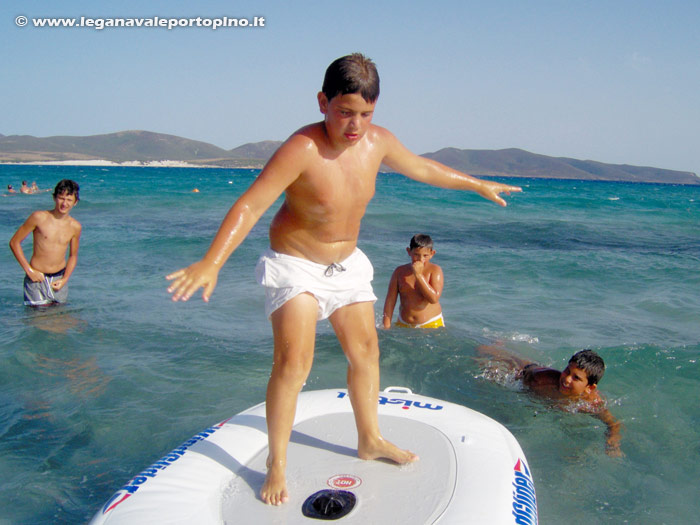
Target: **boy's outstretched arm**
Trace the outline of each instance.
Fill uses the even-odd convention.
[[[200,288],[204,288],[202,297],[205,302],[209,300],[217,282],[219,271],[229,257],[242,242],[253,227],[264,213],[303,170],[305,143],[306,139],[297,135],[292,137],[279,148],[253,183],[239,198],[230,209],[225,217],[204,257],[199,261],[187,267],[174,272],[165,277],[173,283],[166,289],[172,296],[173,301],[186,301]]]
[[[502,342],[498,342],[490,345],[479,345],[476,349],[476,353],[481,357],[486,357],[503,363],[516,370],[520,370],[530,364],[535,364],[533,361],[524,359],[508,351],[505,347]]]
[[[607,427],[606,436],[606,453],[611,456],[616,457],[622,457],[624,455],[620,448],[621,434],[621,423],[615,419],[609,410],[606,408],[595,414],[597,418],[598,418],[605,423]]]
[[[376,127],[377,132],[382,136],[382,142],[386,148],[383,162],[394,170],[420,182],[448,189],[468,190],[473,191],[485,198],[503,206],[507,205],[504,199],[500,197],[500,193],[522,192],[522,188],[490,181],[478,179],[448,167],[438,162],[417,155],[411,152],[400,143],[392,133],[385,129]]]

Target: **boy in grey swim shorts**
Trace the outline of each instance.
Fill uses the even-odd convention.
[[[274,354],[266,401],[269,449],[267,476],[259,494],[264,503],[279,505],[289,500],[285,474],[287,449],[294,421],[297,397],[312,367],[317,319],[327,315],[348,361],[348,388],[358,433],[358,456],[363,459],[385,458],[401,464],[418,460],[414,453],[401,449],[383,438],[378,425],[379,353],[373,303],[376,299],[368,284],[371,268],[357,249],[361,220],[374,193],[377,174],[382,163],[416,180],[441,187],[474,191],[498,204],[506,205],[499,194],[522,191],[516,187],[477,179],[409,152],[390,132],[371,123],[379,91],[379,78],[373,62],[358,53],[337,59],[328,68],[317,101],[324,120],[299,129],[275,153],[247,191],[231,207],[203,259],[166,277],[172,281],[168,289],[174,301],[187,300],[203,286],[203,300],[208,301],[215,287],[219,270],[267,209],[285,192],[285,200],[270,224],[270,250],[260,261],[259,280],[268,288],[268,310],[273,331]]]
[[[70,212],[79,200],[79,185],[72,180],[64,179],[57,184],[53,192],[54,206],[53,210],[42,210],[34,212],[19,228],[10,240],[10,247],[15,257],[25,272],[24,285],[24,304],[30,306],[43,306],[66,302],[68,291],[67,283],[77,263],[81,226],[79,222],[70,216]],[[31,259],[27,261],[21,244],[30,233],[33,234],[33,253]]]

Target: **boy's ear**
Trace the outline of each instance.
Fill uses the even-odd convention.
[[[319,106],[320,112],[325,115],[327,112],[328,108],[328,104],[329,102],[325,94],[321,91],[317,93],[317,98]]]
[[[588,394],[594,393],[597,388],[597,384],[593,383],[595,384],[590,384],[586,386],[586,390]]]

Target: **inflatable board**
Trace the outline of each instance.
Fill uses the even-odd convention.
[[[421,460],[403,467],[387,461],[364,461],[357,457],[355,423],[347,390],[337,389],[301,392],[287,458],[287,479],[290,501],[280,506],[263,505],[258,494],[264,480],[267,442],[264,402],[199,433],[127,482],[93,517],[92,525],[187,524],[309,524],[327,520],[350,524],[537,524],[537,509],[534,484],[528,464],[519,444],[504,426],[482,414],[459,405],[419,395],[400,387],[391,387],[380,393],[378,410],[381,432],[387,439],[418,454]]]

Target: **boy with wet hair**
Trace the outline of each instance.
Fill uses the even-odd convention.
[[[324,120],[299,129],[280,146],[253,183],[231,207],[203,259],[166,277],[172,281],[168,289],[174,301],[187,300],[200,288],[204,288],[203,301],[209,301],[222,266],[265,212],[283,192],[286,198],[270,224],[270,248],[261,257],[256,268],[257,281],[266,288],[266,313],[272,324],[274,347],[272,369],[266,395],[266,415],[269,442],[268,473],[259,495],[265,503],[279,505],[289,500],[285,472],[288,445],[295,416],[297,397],[312,367],[317,320],[329,319],[348,361],[348,388],[358,433],[358,456],[363,459],[385,458],[400,464],[416,461],[418,456],[385,440],[378,426],[379,352],[373,305],[376,299],[371,286],[373,270],[369,259],[356,247],[362,218],[375,190],[376,176],[382,163],[414,180],[451,189],[471,190],[501,205],[507,204],[498,194],[522,191],[518,187],[480,180],[409,152],[390,132],[371,123],[379,91],[379,79],[374,62],[358,53],[337,59],[329,67],[317,99]]]
[[[67,302],[68,289],[67,284],[77,264],[81,226],[79,222],[70,216],[70,212],[79,200],[79,185],[72,180],[64,179],[57,184],[53,192],[54,210],[42,210],[32,213],[11,238],[9,245],[15,257],[25,272],[24,285],[24,304],[28,306],[45,306]],[[28,262],[20,245],[31,232],[33,236],[33,254]],[[66,261],[66,254],[68,249],[69,255]]]
[[[524,386],[537,395],[569,404],[575,403],[576,411],[590,413],[605,423],[607,427],[606,438],[606,452],[612,456],[621,456],[620,441],[621,424],[612,416],[598,390],[597,386],[605,371],[604,360],[594,350],[584,349],[574,354],[563,371],[543,366],[509,353],[500,345],[477,347],[477,353],[482,356],[487,356],[517,371],[515,379],[521,379]]]
[[[442,268],[430,261],[436,252],[433,248],[433,242],[430,236],[425,234],[417,234],[412,237],[407,251],[412,263],[400,266],[395,269],[390,280],[383,311],[383,328],[390,328],[395,306],[398,298],[400,299],[400,309],[396,326],[419,328],[437,328],[445,326],[439,301],[444,285],[444,278]]]

